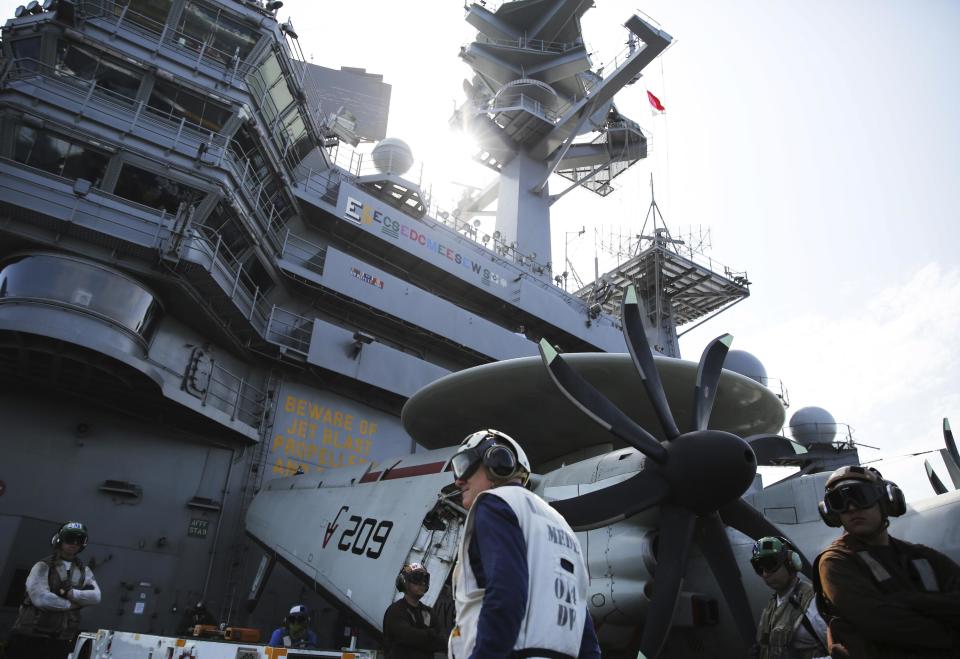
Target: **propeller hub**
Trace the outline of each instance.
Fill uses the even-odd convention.
[[[712,513],[722,506],[740,497],[752,484],[757,470],[756,456],[748,443],[734,434],[713,430],[703,430],[686,433],[667,444],[668,459],[662,467],[662,473],[671,486],[671,500],[699,515]]]

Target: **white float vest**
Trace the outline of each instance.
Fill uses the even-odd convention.
[[[523,657],[578,657],[586,614],[587,567],[578,539],[564,518],[538,496],[519,486],[504,486],[482,492],[479,496],[494,495],[506,502],[516,515],[526,543],[529,576],[526,611],[514,648]],[[457,623],[451,635],[448,648],[451,659],[466,659],[474,648],[484,592],[478,585],[469,560],[468,550],[473,533],[476,499],[466,520],[453,579]]]

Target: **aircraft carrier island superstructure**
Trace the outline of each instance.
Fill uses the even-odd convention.
[[[85,626],[172,634],[186,608],[202,599],[218,618],[271,629],[294,601],[320,608],[320,621],[335,620],[332,608],[292,575],[274,573],[252,617],[241,607],[260,553],[243,535],[243,514],[263,479],[359,464],[417,450],[399,422],[400,407],[415,391],[445,374],[493,361],[535,355],[540,337],[579,352],[625,350],[618,322],[596,299],[582,299],[555,285],[549,255],[549,204],[548,178],[556,173],[601,195],[610,192],[610,179],[647,153],[642,130],[615,110],[611,98],[669,43],[669,37],[636,17],[629,18],[630,48],[605,78],[593,72],[578,29],[587,4],[542,0],[503,4],[494,12],[473,4],[466,15],[481,33],[462,55],[478,73],[458,117],[485,145],[478,158],[502,176],[453,214],[433,212],[428,195],[403,176],[409,155],[402,143],[386,139],[373,153],[373,167],[344,155],[353,136],[350,112],[310,102],[315,70],[302,60],[292,24],[276,22],[276,3],[201,0],[51,0],[22,7],[3,28],[0,130],[0,628],[8,629],[22,600],[25,575],[63,521],[77,519],[90,526],[90,543],[82,557],[95,569],[104,603],[85,612]],[[491,242],[465,220],[498,198],[497,232]],[[693,262],[670,275],[697,285],[703,278]]]

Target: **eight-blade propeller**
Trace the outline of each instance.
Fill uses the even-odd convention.
[[[661,444],[575,371],[546,340],[540,342],[540,354],[555,385],[578,409],[615,436],[647,456],[644,468],[631,478],[581,496],[551,503],[578,532],[611,524],[659,504],[660,510],[659,545],[652,604],[646,617],[640,648],[646,657],[657,657],[669,632],[686,568],[691,543],[696,543],[704,555],[726,599],[741,637],[748,646],[754,641],[755,623],[724,523],[755,539],[782,533],[740,497],[755,479],[756,458],[748,443],[733,434],[707,428],[731,337],[725,334],[709,344],[702,355],[697,372],[690,432],[681,433],[671,412],[643,326],[644,309],[633,286],[628,287],[622,305],[623,330],[630,353],[667,440]]]
[[[956,489],[960,489],[960,457],[948,418],[943,418],[943,435],[946,448],[941,451],[945,466]],[[923,460],[928,479],[935,493],[939,495],[950,491],[934,470],[929,460]]]

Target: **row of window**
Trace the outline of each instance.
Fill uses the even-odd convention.
[[[243,25],[222,8],[190,1],[167,31],[167,39],[197,53],[203,52],[204,56],[221,64],[226,68],[231,68],[244,61],[256,45],[260,37],[260,32]],[[122,15],[125,22],[157,35],[162,34],[168,22],[173,4],[172,0],[129,0],[123,1],[101,0],[104,12],[118,18]]]
[[[71,180],[82,179],[88,180],[96,187],[101,187],[110,157],[107,153],[82,142],[28,126],[22,125],[16,129],[13,160]],[[128,163],[123,163],[113,194],[137,203],[175,215],[182,204],[193,205],[204,196],[203,192],[162,175],[135,166]]]
[[[148,112],[168,119],[185,120],[199,129],[220,132],[233,113],[232,108],[184,86],[166,80],[144,75],[143,71],[119,59],[87,45],[59,39],[56,48],[55,72],[66,82],[92,82],[99,94],[108,96],[116,104],[134,106],[138,98],[145,98]],[[301,106],[295,99],[277,54],[271,50],[246,78],[248,88],[275,143],[288,164],[295,166],[314,147]],[[39,70],[43,61],[41,35],[11,41],[18,70],[32,72]],[[222,9],[213,10],[199,5],[189,5],[183,17],[195,16],[197,25],[220,25],[224,19]],[[125,16],[138,16],[143,3],[134,2],[125,9],[113,7]],[[256,41],[250,41],[242,49],[248,53]],[[240,45],[233,48],[237,53]]]
[[[77,140],[25,125],[16,128],[13,157],[17,162],[73,180],[82,178],[92,182],[94,187],[103,188],[103,179],[111,157],[108,153]],[[208,193],[161,174],[124,162],[122,164],[112,193],[129,201],[174,215],[184,206],[196,206]],[[224,254],[230,253],[239,263],[247,258],[246,269],[255,271],[254,283],[266,291],[271,285],[271,280],[264,269],[257,263],[250,250],[252,243],[236,212],[229,203],[221,200],[206,217],[197,218],[195,228],[208,238],[220,240]],[[281,193],[274,203],[287,209],[285,198]]]
[[[116,58],[85,45],[61,40],[58,45],[56,72],[76,79],[95,83],[97,90],[108,95],[114,102],[133,106],[143,84],[150,85],[150,95],[146,103],[150,112],[168,119],[177,120],[184,119],[191,124],[213,132],[220,132],[233,113],[230,107],[176,83],[157,78],[152,78],[152,83],[139,71]]]
[[[141,93],[141,85],[149,85],[150,91],[146,104],[149,113],[171,120],[185,120],[198,128],[219,133],[233,114],[232,108],[174,82],[143,75],[141,71],[114,57],[83,44],[60,40],[58,44],[55,70],[64,80],[93,82],[99,93],[107,95],[114,103],[133,107]],[[295,165],[314,147],[299,106],[294,100],[275,53],[271,53],[247,79],[252,97],[256,99],[274,139],[288,161]],[[13,48],[21,70],[25,68],[32,72],[37,69],[41,50],[40,36],[14,41]]]
[[[115,323],[147,340],[161,312],[160,304],[151,293],[138,283],[118,273],[78,259],[46,254],[33,254],[14,257],[0,265],[0,299],[27,298],[54,301],[68,307],[88,310]]]

